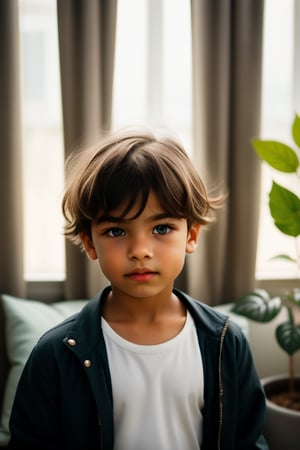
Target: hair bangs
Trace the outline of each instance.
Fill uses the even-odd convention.
[[[155,181],[152,186],[152,190],[154,191],[158,198],[162,207],[170,216],[175,217],[186,217],[187,201],[187,195],[185,187],[178,176],[171,170],[167,170],[166,166],[161,168],[154,178]]]
[[[93,209],[93,217],[97,216],[100,212],[111,212],[118,209],[122,211],[118,217],[123,218],[129,214],[134,208],[135,212],[130,219],[134,219],[142,213],[146,205],[152,186],[149,177],[138,166],[124,163],[119,166],[116,170],[103,170],[99,177],[98,181],[96,182],[97,186],[94,190]]]

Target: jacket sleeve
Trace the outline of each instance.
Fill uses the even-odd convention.
[[[222,441],[225,445],[220,448],[231,448],[227,445],[231,440],[232,444],[232,448],[242,450],[267,450],[269,447],[263,436],[263,431],[265,423],[266,407],[265,396],[264,391],[257,373],[248,341],[244,334],[236,324],[231,322],[224,342],[224,347],[222,356],[223,402],[223,430]],[[226,430],[230,430],[228,436]]]
[[[58,411],[57,405],[58,399],[58,385],[55,367],[55,362],[51,361],[51,353],[47,352],[40,352],[38,344],[33,350],[25,366],[17,388],[11,415],[10,420],[10,427],[11,437],[9,445],[10,448],[21,449],[28,448],[33,449],[53,450],[59,448],[59,434]]]

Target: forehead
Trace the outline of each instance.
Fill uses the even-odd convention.
[[[145,211],[150,213],[155,212],[164,212],[164,210],[160,201],[159,197],[152,191],[150,191],[146,202],[145,207],[143,212],[145,212]],[[129,215],[133,215],[137,213],[139,206],[138,197],[136,203],[133,207],[131,213],[130,211]]]

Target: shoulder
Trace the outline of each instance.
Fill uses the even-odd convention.
[[[245,336],[240,327],[235,323],[231,321],[229,316],[221,312],[199,300],[198,300],[179,290],[175,289],[174,291],[185,304],[194,319],[196,325],[207,331],[211,335],[219,338],[223,332],[227,339],[232,340],[244,341]]]
[[[40,368],[40,370],[48,370],[52,360],[61,360],[62,356],[65,352],[66,347],[64,343],[64,340],[80,316],[81,312],[78,312],[59,323],[55,326],[51,328],[42,335],[40,337],[35,345],[32,350],[31,354],[29,358],[29,362],[31,367],[38,365]]]
[[[77,313],[76,313],[60,322],[56,325],[45,332],[39,339],[37,344],[40,345],[58,339],[63,339],[68,333],[68,332],[80,317],[81,311]]]
[[[174,292],[178,297],[185,305],[191,314],[193,316],[194,320],[202,322],[208,326],[212,325],[214,327],[217,325],[223,326],[227,319],[227,316],[214,309],[214,308],[202,302],[179,290],[175,289],[174,288]]]
[[[78,339],[79,335],[83,339],[87,334],[91,336],[92,332],[96,335],[96,330],[98,323],[98,318],[100,315],[98,311],[100,307],[100,303],[101,295],[99,295],[88,301],[88,302],[80,311],[68,317],[44,333],[39,339],[36,346],[36,351],[49,349],[59,348],[60,346],[64,346],[65,341],[70,338]]]

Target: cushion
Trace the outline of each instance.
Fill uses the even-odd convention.
[[[0,427],[0,432],[9,433],[9,420],[13,401],[17,384],[26,361],[38,338],[49,329],[73,314],[81,310],[88,300],[74,300],[51,303],[45,303],[40,301],[18,298],[7,295],[2,295],[2,300],[5,319],[5,337],[6,341],[8,358],[11,366],[6,383]]]

